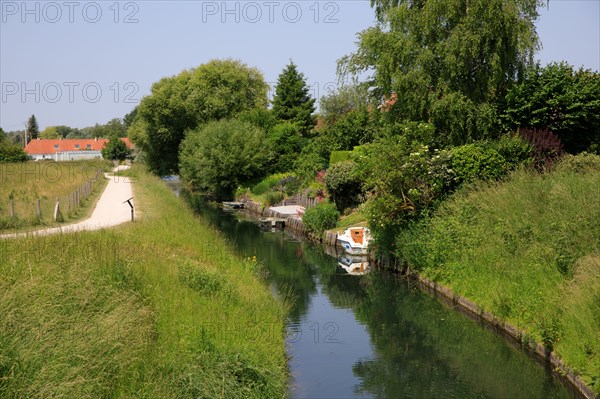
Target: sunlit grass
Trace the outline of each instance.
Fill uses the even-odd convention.
[[[543,175],[522,171],[516,172],[507,182],[484,186],[457,194],[442,207],[433,218],[412,226],[398,237],[399,254],[424,275],[451,287],[454,291],[471,299],[493,313],[523,329],[534,338],[550,347],[591,386],[600,393],[600,264],[600,171],[588,170],[580,174],[566,169]]]
[[[284,335],[285,305],[277,301],[257,276],[255,261],[236,257],[220,233],[199,219],[156,178],[140,173],[134,186],[134,200],[144,215],[135,222],[112,230],[1,241],[0,274],[0,397],[108,397],[164,398],[201,397],[225,397],[274,398],[286,396],[287,378]]]
[[[336,230],[344,230],[352,226],[367,226],[367,219],[365,214],[361,210],[357,210],[350,214],[345,216],[341,216],[336,225]]]
[[[57,197],[60,201],[60,222],[72,222],[88,216],[92,209],[98,194],[103,190],[106,184],[103,173],[108,170],[109,163],[101,161],[51,162],[30,162],[10,164],[0,164],[0,230],[7,230],[26,229],[33,226],[46,226],[59,224],[54,221],[54,212]],[[74,205],[69,212],[67,196],[76,190],[87,181],[93,181],[93,193],[88,199],[82,202],[82,207],[75,209]],[[38,218],[36,199],[40,200],[42,219]],[[11,218],[10,203],[13,199],[15,219]],[[101,178],[97,179],[99,173]]]

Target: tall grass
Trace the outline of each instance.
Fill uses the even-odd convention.
[[[96,180],[97,172],[107,171],[110,164],[104,161],[93,161],[55,162],[31,162],[8,164],[0,164],[0,230],[7,229],[23,228],[40,225],[54,225],[54,212],[57,196],[61,204],[61,216],[63,221],[75,221],[89,214],[91,208],[84,206],[93,203],[96,196],[104,188],[106,183],[104,179]],[[81,209],[69,213],[67,196],[85,183],[90,180],[94,181],[94,192]],[[14,202],[15,220],[11,218],[10,205],[11,198]],[[38,216],[36,202],[39,198],[42,220]]]
[[[425,276],[449,286],[457,293],[468,297],[486,309],[522,328],[531,336],[552,349],[592,387],[596,393],[600,392],[600,169],[575,170],[559,167],[557,171],[543,175],[522,171],[515,172],[507,182],[495,184],[483,184],[473,189],[458,193],[441,208],[433,218],[412,225],[397,237],[398,255]]]
[[[223,237],[206,223],[199,219],[156,178],[139,172],[134,189],[134,201],[143,212],[137,222],[105,231],[1,241],[0,272],[0,397],[15,398],[25,397],[104,398],[130,397],[143,398],[274,398],[286,396],[287,379],[284,334],[285,305],[277,301],[257,276],[258,265],[251,259],[241,259],[233,254]]]

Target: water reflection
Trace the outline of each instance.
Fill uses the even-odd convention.
[[[256,256],[269,271],[268,280],[276,290],[293,296],[295,301],[288,320],[288,351],[291,357],[290,364],[293,379],[291,397],[298,398],[330,397],[341,398],[568,398],[569,394],[551,374],[522,352],[512,347],[483,327],[411,286],[408,282],[393,275],[374,271],[363,276],[349,275],[338,263],[339,259],[326,255],[322,250],[284,232],[261,231],[253,219],[245,219],[243,214],[226,214],[219,210],[204,206],[200,200],[187,197],[202,216],[216,225],[243,256]]]
[[[369,272],[370,268],[369,261],[367,256],[356,256],[345,254],[341,254],[343,255],[338,256],[338,265],[350,275],[363,275]]]

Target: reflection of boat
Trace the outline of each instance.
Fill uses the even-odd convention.
[[[340,245],[344,248],[345,252],[354,255],[366,255],[368,252],[368,245],[371,238],[370,232],[368,228],[364,227],[351,227],[342,234],[337,236],[337,240]]]
[[[347,255],[343,255],[338,258],[338,265],[344,269],[348,274],[353,275],[362,275],[370,271],[370,266],[368,260],[366,256],[359,257]]]
[[[243,202],[222,202],[223,207],[226,209],[235,210],[244,209],[245,205]]]

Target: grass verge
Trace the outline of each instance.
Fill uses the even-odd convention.
[[[276,300],[258,276],[260,267],[252,260],[237,257],[220,234],[201,220],[158,179],[138,172],[134,193],[138,206],[145,211],[140,221],[109,230],[1,241],[0,272],[0,398],[91,397],[118,398],[240,398],[284,397],[287,391],[287,375],[284,338],[285,305]]]
[[[458,193],[441,208],[433,218],[412,225],[397,237],[398,255],[424,276],[450,287],[458,294],[469,298],[494,314],[525,330],[529,336],[555,351],[596,393],[600,395],[600,170],[577,171],[561,168],[544,176],[522,171],[516,172],[507,182],[482,186]]]

